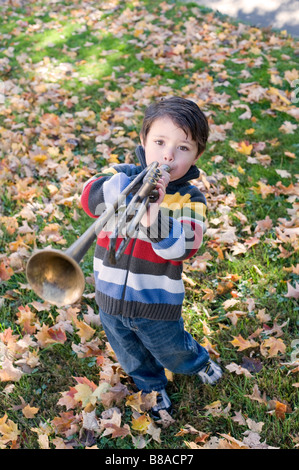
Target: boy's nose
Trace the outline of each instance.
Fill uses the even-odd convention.
[[[174,159],[174,154],[173,152],[169,150],[170,151],[165,152],[163,156],[164,161],[167,162],[172,162]]]

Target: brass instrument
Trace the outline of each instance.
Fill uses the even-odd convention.
[[[33,291],[42,299],[57,306],[69,305],[79,300],[84,291],[85,285],[84,276],[79,264],[97,236],[111,218],[124,203],[128,195],[132,193],[133,197],[119,218],[114,231],[110,236],[109,253],[109,261],[114,265],[125,250],[129,242],[137,233],[137,227],[150,202],[154,202],[157,198],[156,185],[161,176],[161,171],[158,162],[154,162],[140,172],[136,177],[117,198],[114,204],[110,205],[92,225],[65,251],[50,249],[37,250],[29,259],[26,268],[27,279]],[[116,240],[125,229],[126,234],[116,252],[115,248]],[[162,165],[163,169],[169,172],[170,168],[166,165]]]

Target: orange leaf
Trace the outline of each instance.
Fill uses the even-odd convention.
[[[50,344],[59,343],[63,344],[66,340],[67,338],[65,332],[60,329],[55,329],[54,327],[50,328],[45,324],[43,324],[41,330],[35,335],[36,339],[37,337],[38,343],[41,347],[45,347]]]
[[[20,325],[21,325],[24,331],[30,335],[34,334],[36,331],[36,327],[35,323],[37,319],[35,315],[30,309],[28,305],[27,304],[24,308],[23,306],[18,307],[19,313],[17,313],[18,320],[15,322]]]
[[[284,420],[285,418],[285,414],[287,410],[287,406],[284,404],[278,401],[276,401],[275,408],[275,415],[280,419]]]
[[[239,348],[238,351],[242,351],[248,348],[250,348],[258,346],[258,343],[252,340],[246,340],[240,335],[239,334],[236,338],[235,336],[233,341],[230,341],[232,345]]]
[[[14,272],[12,268],[9,266],[3,261],[2,262],[0,265],[0,281],[5,281],[9,279],[10,279]]]

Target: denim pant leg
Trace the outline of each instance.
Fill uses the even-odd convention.
[[[165,368],[175,373],[179,373],[189,375],[195,374],[207,363],[209,356],[207,350],[200,345],[188,332],[184,330],[184,324],[182,316],[178,321],[155,321],[141,318],[133,319],[133,325],[137,328],[136,333],[144,345],[151,353],[160,364]]]
[[[136,385],[139,389],[148,393],[152,391],[158,391],[164,389],[167,383],[167,379],[165,375],[164,368],[152,355],[143,344],[136,334],[136,329],[132,324],[132,319],[125,318],[120,315],[115,316],[104,313],[100,308],[100,319],[108,340],[120,364],[126,373],[132,377]]]

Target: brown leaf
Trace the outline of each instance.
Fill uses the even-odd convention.
[[[55,417],[51,422],[55,428],[57,433],[57,434],[61,434],[66,436],[67,437],[73,434],[77,431],[78,431],[78,426],[77,424],[79,420],[77,416],[72,411],[68,411],[66,412],[61,412],[59,417]]]
[[[252,395],[243,395],[246,397],[251,398],[251,399],[259,402],[259,403],[267,405],[266,393],[264,392],[263,396],[261,396],[261,393],[259,389],[257,384],[255,384],[253,388],[253,392]]]
[[[279,338],[276,338],[272,337],[263,341],[260,347],[261,352],[263,356],[268,357],[273,357],[277,356],[280,351],[283,355],[284,354],[286,350],[286,346],[283,341]]]

